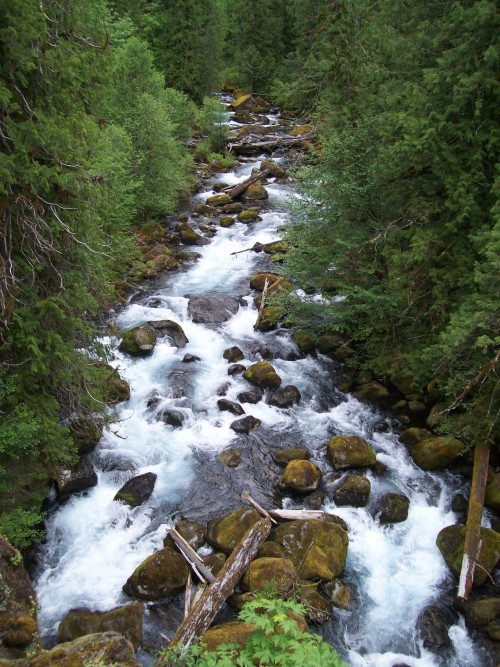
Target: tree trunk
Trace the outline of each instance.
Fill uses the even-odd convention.
[[[222,569],[216,577],[213,583],[207,587],[196,604],[192,606],[190,612],[179,627],[170,643],[171,647],[178,644],[189,646],[195,638],[207,630],[224,602],[233,593],[234,588],[262,544],[268,537],[272,525],[270,519],[264,518],[253,525],[235,548]]]
[[[480,550],[480,535],[481,523],[488,472],[489,454],[489,445],[484,442],[480,442],[476,446],[474,452],[474,464],[465,536],[463,560],[457,596],[466,601],[471,591],[476,563]]]
[[[269,172],[269,169],[260,172],[251,176],[240,183],[230,187],[222,188],[221,193],[227,194],[233,199],[234,199],[244,192],[248,186],[258,181],[262,178],[265,179]]]

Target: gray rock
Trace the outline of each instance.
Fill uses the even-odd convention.
[[[291,407],[294,403],[298,403],[301,399],[301,395],[299,389],[293,385],[287,385],[280,388],[275,392],[273,394],[268,401],[268,404],[280,408],[286,408]]]
[[[218,406],[221,411],[227,411],[237,416],[240,416],[245,413],[244,409],[238,403],[225,399],[220,399],[216,402]]]
[[[97,485],[98,481],[97,476],[92,464],[88,458],[82,458],[73,469],[63,469],[59,470],[55,479],[56,488],[59,495],[65,495],[86,490]]]
[[[256,429],[261,425],[261,421],[257,418],[249,415],[241,419],[234,421],[230,426],[231,429],[238,433],[243,433],[247,434],[251,431]]]
[[[114,500],[120,500],[133,507],[136,507],[141,505],[149,499],[153,491],[157,477],[156,473],[148,472],[134,477],[127,481],[115,495]]]
[[[163,337],[163,336],[168,337],[175,346],[179,348],[185,347],[189,341],[181,326],[175,322],[170,320],[160,320],[158,321],[149,321],[148,323],[156,332],[158,336]]]
[[[215,296],[211,297],[194,297],[189,300],[188,309],[188,313],[194,323],[216,324],[224,322],[230,319],[239,310],[239,304],[237,300],[231,297],[225,296]]]
[[[247,403],[255,404],[262,400],[264,393],[260,388],[255,387],[253,389],[239,393],[237,397],[240,402]]]

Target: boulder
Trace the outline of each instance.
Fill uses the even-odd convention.
[[[354,592],[352,588],[346,585],[338,579],[334,579],[334,580],[323,585],[325,593],[332,604],[334,606],[347,611],[351,611],[353,606],[354,598]]]
[[[267,306],[263,308],[259,322],[256,326],[256,329],[263,331],[269,331],[275,328],[279,321],[281,314],[281,309],[276,306]]]
[[[261,420],[255,417],[249,415],[241,419],[233,421],[229,427],[237,433],[241,433],[248,434],[252,431],[258,428],[261,424]]]
[[[220,411],[227,411],[237,416],[240,416],[245,413],[244,409],[238,403],[231,401],[227,399],[219,399],[217,402]]]
[[[464,615],[466,625],[471,628],[488,632],[488,627],[500,618],[500,597],[484,597],[466,600],[461,606],[461,610]]]
[[[227,193],[218,194],[210,197],[206,200],[207,205],[212,206],[221,207],[232,203],[232,199]]]
[[[74,444],[77,449],[79,455],[84,454],[93,450],[97,445],[101,439],[103,428],[103,424],[101,420],[89,418],[90,419],[83,418],[71,421],[68,426],[69,432]],[[119,374],[113,368],[109,367],[113,373]],[[127,383],[125,383],[129,393],[130,389]]]
[[[85,667],[93,665],[101,667],[142,667],[135,659],[134,649],[131,643],[120,634],[113,632],[106,632],[82,636],[71,642],[60,644],[49,650],[45,650],[40,653],[32,654],[25,658],[8,662],[9,667]]]
[[[251,183],[245,190],[242,196],[242,202],[250,202],[256,200],[261,200],[268,199],[269,195],[266,189],[262,184],[258,183]]]
[[[371,381],[363,384],[357,387],[354,394],[357,398],[369,400],[386,398],[389,396],[389,392],[386,387],[375,381]]]
[[[485,498],[484,502],[485,506],[495,511],[500,511],[500,472],[496,472],[489,477],[485,492]]]
[[[448,633],[449,627],[456,622],[456,618],[441,606],[437,605],[428,605],[420,614],[417,621],[417,630],[423,644],[424,648],[440,654],[449,651],[452,647],[452,643]]]
[[[118,370],[103,362],[96,362],[95,366],[100,372],[103,385],[103,398],[104,402],[113,405],[126,400],[130,399],[130,386],[125,380],[121,378]],[[95,432],[95,427],[96,421],[92,419],[75,420],[77,424],[81,422],[88,424],[91,430]],[[98,422],[98,426],[99,436],[95,444],[88,449],[79,449],[80,453],[91,450],[98,442],[102,433],[102,423]]]
[[[338,506],[346,506],[363,507],[367,505],[371,489],[371,484],[369,479],[363,476],[355,475],[347,475],[341,480],[340,484],[335,490],[333,494],[333,499]]]
[[[271,364],[266,361],[260,361],[253,364],[243,373],[243,377],[252,384],[262,389],[269,388],[276,388],[280,386],[282,381]]]
[[[231,297],[223,296],[204,296],[202,297],[194,297],[189,299],[188,308],[188,313],[194,323],[218,324],[228,320],[239,310],[239,304],[237,300]]]
[[[246,371],[246,366],[242,364],[232,364],[232,365],[228,367],[228,375],[232,376],[235,375],[239,375]]]
[[[283,558],[285,553],[282,545],[272,541],[266,541],[260,548],[257,555],[257,558],[262,558],[266,557],[273,558]]]
[[[221,552],[217,552],[209,555],[202,558],[204,564],[212,573],[215,576],[221,571],[227,559],[225,554]]]
[[[233,347],[226,349],[223,354],[223,358],[227,360],[229,364],[230,363],[234,363],[240,361],[245,358],[245,356],[241,349],[237,346],[233,346]]]
[[[220,453],[217,458],[223,464],[229,467],[236,467],[240,464],[241,460],[241,454],[240,450],[236,449],[227,449]]]
[[[254,99],[251,94],[245,94],[239,97],[229,104],[230,109],[235,111],[248,110],[252,109],[255,105]]]
[[[322,354],[329,355],[333,354],[337,349],[344,341],[340,336],[331,334],[323,334],[318,337],[317,344],[318,351]]]
[[[282,277],[277,278],[274,282],[270,283],[267,291],[267,295],[278,294],[288,292],[292,289],[292,283],[281,276]],[[255,303],[256,307],[260,307],[263,298],[263,294],[259,294],[255,299]]]
[[[195,205],[194,211],[198,214],[209,217],[216,217],[218,214],[218,210],[213,206],[203,203],[199,203]]]
[[[300,582],[297,596],[299,601],[306,607],[306,617],[313,623],[322,624],[328,621],[331,617],[331,604],[318,590],[318,582]]]
[[[287,558],[261,557],[254,559],[240,581],[241,588],[245,591],[254,592],[264,589],[273,591],[271,595],[286,598],[292,594],[297,584],[297,575],[293,563]]]
[[[255,625],[240,621],[232,621],[227,623],[210,627],[201,637],[201,643],[204,650],[211,652],[215,651],[220,645],[234,644],[243,645],[249,637],[256,629]]]
[[[167,408],[158,413],[157,417],[157,421],[162,421],[166,424],[178,428],[182,427],[186,419],[186,415],[183,411]]]
[[[293,385],[288,385],[279,388],[269,399],[267,404],[284,409],[290,407],[301,400],[301,394],[298,388]]]
[[[306,330],[296,330],[292,335],[292,339],[295,343],[301,352],[305,355],[315,352],[316,346],[316,338],[313,334]]]
[[[187,541],[192,548],[196,551],[205,543],[206,535],[206,525],[202,523],[185,519],[181,519],[175,526],[176,531]],[[175,544],[169,534],[167,534],[163,541],[164,546],[177,550]]]
[[[37,624],[37,600],[35,591],[23,563],[21,555],[4,537],[0,536],[0,644],[7,649],[13,649],[13,653],[17,650],[25,649],[32,644],[36,645],[38,629]]]
[[[328,456],[334,468],[338,470],[342,470],[350,468],[370,468],[375,466],[376,462],[375,452],[365,439],[358,436],[344,436],[335,436],[330,439],[327,446],[327,450]]]
[[[238,213],[237,218],[240,222],[248,224],[248,223],[256,221],[261,220],[259,213],[259,208],[249,208]]]
[[[321,471],[317,465],[307,460],[292,460],[287,465],[278,486],[283,489],[289,489],[298,493],[309,493],[317,489],[321,483],[322,477]]]
[[[265,244],[262,248],[263,252],[267,254],[272,255],[279,253],[286,254],[287,249],[282,241],[276,241],[271,243]]]
[[[227,554],[230,554],[234,548],[241,540],[249,529],[260,519],[260,515],[256,510],[249,508],[243,508],[233,512],[226,516],[219,519],[214,519],[208,522],[207,531],[207,540],[214,548]]]
[[[194,363],[202,360],[199,356],[187,353],[188,354],[185,354],[182,360],[182,363]]]
[[[239,202],[234,202],[224,205],[222,210],[226,213],[231,214],[237,214],[243,211],[243,205]]]
[[[179,348],[185,347],[189,341],[182,328],[178,323],[170,320],[161,320],[157,321],[149,321],[148,324],[153,327],[158,337],[165,337],[169,338],[173,345]]]
[[[412,446],[421,441],[432,437],[433,434],[428,430],[422,428],[410,427],[402,432],[400,436],[400,441],[404,444],[408,446]]]
[[[268,282],[268,285],[271,285],[278,280],[278,275],[274,273],[268,272],[261,272],[253,275],[250,280],[250,287],[261,292],[263,291],[266,281]]]
[[[462,565],[465,536],[465,526],[461,525],[451,525],[441,530],[437,536],[436,543],[444,558],[449,568],[459,577]],[[480,535],[482,541],[478,561],[479,567],[475,568],[473,583],[475,585],[480,585],[489,579],[489,575],[496,566],[500,558],[500,534],[488,528],[481,528]]]
[[[241,392],[237,395],[238,400],[244,403],[256,404],[263,398],[264,394],[262,390],[255,386],[254,388],[247,391]]]
[[[219,223],[221,227],[226,228],[233,226],[235,223],[235,219],[231,216],[223,216],[219,218]]]
[[[134,356],[145,356],[151,354],[156,344],[157,336],[155,329],[149,324],[145,324],[132,328],[126,332],[123,339],[120,344],[118,349],[122,352]]]
[[[410,455],[416,464],[424,470],[442,469],[453,463],[462,453],[464,449],[463,443],[454,437],[448,436],[434,437],[421,440],[411,447],[409,451]]]
[[[56,486],[57,492],[60,496],[80,492],[93,487],[97,485],[98,481],[97,475],[91,462],[88,458],[81,458],[78,462],[72,469],[59,469],[54,480]]]
[[[376,498],[372,512],[374,516],[378,518],[380,523],[383,524],[401,522],[405,521],[408,517],[409,503],[409,498],[402,494],[387,492]]]
[[[146,263],[147,273],[145,277],[149,277],[153,273],[152,277],[166,270],[173,271],[179,269],[179,263],[170,255],[159,255],[150,260]]]
[[[148,472],[129,479],[119,490],[113,500],[122,501],[131,506],[136,507],[141,505],[149,499],[153,491],[157,477],[156,473]]]
[[[182,244],[187,245],[198,245],[196,246],[206,245],[209,241],[202,236],[197,233],[191,226],[186,223],[181,223],[179,226],[179,234]]]
[[[329,581],[341,574],[344,568],[347,554],[348,542],[348,535],[339,524],[318,520],[296,520],[279,526],[273,531],[272,539],[284,547],[286,557],[290,559],[294,565],[298,575],[302,579],[318,580],[319,579]]]
[[[108,611],[91,611],[87,609],[72,609],[64,616],[58,628],[58,639],[60,643],[69,642],[86,635],[105,632],[113,632],[118,633],[130,641],[136,651],[140,643],[143,629],[143,603],[135,602],[131,604],[117,607]]]
[[[185,587],[188,574],[188,568],[182,555],[177,551],[169,547],[165,547],[150,556],[141,563],[123,586],[123,591],[131,597],[148,601],[159,600],[177,594]]]
[[[287,176],[287,172],[278,165],[277,163],[270,159],[263,159],[260,166],[260,171],[268,171],[268,175],[272,177],[280,178],[284,178]]]
[[[286,448],[276,453],[273,457],[274,461],[280,465],[287,466],[290,461],[297,460],[306,460],[310,459],[311,455],[307,449],[303,448]]]

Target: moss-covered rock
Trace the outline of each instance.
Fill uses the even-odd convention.
[[[140,644],[143,628],[143,603],[135,602],[128,605],[117,607],[108,611],[91,611],[87,609],[72,609],[63,618],[58,628],[58,638],[60,643],[69,642],[86,635],[105,632],[115,632],[120,634],[130,641],[136,650]]]
[[[207,530],[207,541],[215,548],[225,553],[230,554],[234,548],[241,540],[249,529],[260,519],[259,513],[255,509],[242,508],[222,518],[212,520],[208,523]]]
[[[485,505],[490,508],[496,511],[500,511],[500,472],[496,472],[489,477],[485,492]]]
[[[303,124],[305,125],[298,125],[296,126],[292,129],[290,134],[293,136],[301,136],[310,134],[314,131],[314,127],[312,125],[308,124]]]
[[[0,536],[0,644],[9,649],[23,649],[37,642],[37,603],[36,594],[29,577],[24,567],[21,555],[4,537]]]
[[[409,500],[405,495],[396,493],[387,492],[376,498],[373,509],[373,515],[378,518],[380,523],[384,524],[402,522],[406,520],[408,516],[409,504]]]
[[[466,624],[469,628],[484,630],[491,623],[500,617],[500,597],[484,597],[466,600],[461,606],[461,611],[463,612]]]
[[[270,388],[276,388],[280,386],[282,381],[272,365],[266,361],[260,361],[253,364],[242,374],[244,378],[253,385],[263,389]]]
[[[212,573],[215,576],[220,572],[224,565],[226,561],[226,555],[221,552],[217,552],[209,555],[202,558],[204,564]]]
[[[247,223],[253,222],[261,219],[259,213],[259,208],[249,208],[238,213],[237,218],[240,222]]]
[[[181,242],[185,245],[203,245],[207,243],[207,240],[197,233],[191,226],[186,223],[181,223],[179,226],[179,234]]]
[[[207,204],[201,203],[195,204],[194,212],[197,214],[209,217],[215,217],[218,215],[218,211],[216,207]]]
[[[204,544],[206,537],[206,525],[200,522],[183,519],[175,525],[176,531],[184,538],[195,551],[199,549]],[[176,550],[177,548],[168,533],[163,542],[165,547],[168,546]]]
[[[321,624],[327,622],[330,618],[331,606],[330,602],[319,592],[317,582],[302,581],[299,585],[298,590],[298,599],[306,608],[306,616],[312,623]]]
[[[243,205],[239,202],[233,202],[231,203],[223,206],[223,210],[225,213],[232,214],[237,214],[243,211]]]
[[[222,193],[209,197],[206,201],[207,205],[212,206],[221,207],[232,203],[232,198],[228,194]]]
[[[277,241],[271,243],[265,244],[262,249],[264,253],[269,255],[280,254],[287,254],[287,248],[282,241]]]
[[[288,292],[292,289],[292,283],[283,277],[279,277],[279,278],[270,284],[267,291],[267,296],[280,294]],[[262,301],[263,295],[259,294],[255,300],[255,304],[258,308],[260,306]]]
[[[157,600],[174,595],[181,591],[186,584],[188,572],[186,562],[179,552],[169,547],[165,547],[150,556],[139,565],[124,585],[123,590],[128,596],[143,600]]]
[[[307,449],[303,448],[293,447],[295,448],[288,448],[278,451],[273,457],[275,462],[286,467],[288,463],[294,460],[306,460],[310,459],[311,455]]]
[[[235,223],[235,219],[231,216],[223,216],[219,218],[219,223],[221,227],[226,228],[233,226]]]
[[[437,536],[436,543],[444,558],[448,566],[456,575],[460,574],[462,565],[465,536],[465,526],[461,525],[451,525],[441,530]],[[488,576],[496,566],[500,558],[500,534],[488,528],[481,528],[480,535],[482,540],[478,561],[479,568],[476,566],[473,581],[474,585],[481,585],[489,578]]]
[[[333,354],[338,347],[344,343],[343,339],[340,336],[331,334],[323,334],[318,337],[317,344],[318,351],[322,354],[329,355]]]
[[[231,109],[236,111],[252,109],[255,105],[254,99],[251,94],[245,94],[238,97],[232,102],[228,105]]]
[[[323,585],[324,591],[333,606],[349,611],[352,610],[355,598],[353,589],[349,586],[348,586],[338,579],[335,579]]]
[[[268,400],[268,404],[283,409],[288,408],[295,404],[300,402],[301,398],[301,394],[298,388],[294,385],[288,385],[279,388]]]
[[[241,460],[241,453],[239,449],[231,448],[220,453],[217,458],[224,465],[231,467],[236,467],[240,464]]]
[[[358,386],[354,393],[357,398],[370,400],[375,399],[380,399],[389,397],[389,392],[386,387],[375,381],[371,381]]]
[[[283,558],[261,557],[255,559],[250,565],[243,576],[240,583],[243,590],[253,592],[265,590],[271,590],[273,594],[279,597],[287,597],[293,592],[297,582],[297,575],[293,564],[289,559]]]
[[[153,491],[157,477],[155,473],[149,472],[134,477],[128,480],[119,490],[114,497],[114,500],[124,502],[132,507],[136,507],[141,505],[149,499]]]
[[[406,429],[401,433],[400,438],[402,443],[408,446],[412,446],[421,441],[432,437],[433,434],[427,429],[414,427],[409,427],[411,428]]]
[[[342,470],[350,468],[370,468],[375,466],[376,462],[375,452],[366,440],[358,436],[344,436],[335,436],[330,439],[327,446],[327,450],[328,456],[334,468],[338,470]]]
[[[273,531],[272,539],[284,547],[286,557],[290,559],[294,565],[298,575],[301,579],[316,580],[320,579],[329,581],[340,574],[344,568],[347,554],[348,542],[348,535],[339,524],[318,520],[291,521],[280,526]]]
[[[263,200],[268,199],[269,195],[266,189],[262,184],[258,183],[251,183],[245,190],[242,196],[242,200],[245,202],[248,202],[256,200]]]
[[[248,638],[256,629],[254,625],[240,621],[233,621],[221,625],[217,625],[210,628],[201,636],[201,643],[205,651],[214,652],[221,644],[236,644],[240,645],[244,644]]]
[[[371,489],[371,485],[370,480],[366,477],[358,475],[348,475],[341,480],[339,485],[334,491],[333,496],[335,503],[339,506],[345,506],[364,507],[367,505]]]
[[[265,542],[260,548],[257,555],[257,558],[284,558],[285,552],[283,546],[273,541],[270,540]]]
[[[267,306],[263,308],[259,322],[255,328],[261,331],[269,331],[275,328],[279,321],[281,314],[281,308],[274,306]]]
[[[268,286],[271,285],[277,281],[279,276],[277,274],[268,272],[262,272],[253,275],[250,280],[250,287],[261,292],[264,290],[265,285],[267,280]]]
[[[126,332],[119,346],[120,351],[131,356],[145,356],[152,353],[156,344],[157,336],[154,328],[149,323],[132,328]]]
[[[322,478],[322,473],[318,466],[308,460],[292,460],[287,465],[279,484],[280,488],[285,489],[289,489],[298,493],[309,493],[315,490],[320,486]]]
[[[450,436],[443,436],[441,437],[427,438],[418,442],[410,448],[410,454],[415,463],[424,470],[442,469],[453,463],[462,454],[464,447],[462,442]]]
[[[295,331],[292,335],[292,339],[295,343],[301,352],[306,355],[314,352],[316,348],[316,337],[310,332],[304,329],[300,329]]]
[[[270,159],[263,159],[260,166],[260,171],[268,171],[269,176],[279,178],[284,178],[287,176],[287,172],[278,165],[277,163]]]
[[[246,357],[240,348],[236,346],[232,347],[227,349],[223,353],[223,358],[227,360],[229,364],[230,363],[234,363],[240,361]]]
[[[82,419],[84,418],[71,421],[68,426],[70,434],[79,454],[84,454],[93,450],[99,442],[102,435],[103,427],[102,420],[94,419]],[[110,367],[110,376],[118,373]],[[130,394],[130,388],[126,382],[128,392],[127,399]]]

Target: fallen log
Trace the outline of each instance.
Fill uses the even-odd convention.
[[[233,186],[229,186],[221,190],[221,193],[227,194],[232,199],[234,199],[244,192],[248,186],[258,181],[262,178],[264,178],[269,174],[269,169],[260,172],[251,176],[240,183]]]
[[[200,580],[204,581],[213,582],[215,578],[209,569],[205,565],[198,555],[181,535],[172,527],[167,534],[170,536],[186,560]]]
[[[325,515],[324,511],[316,510],[300,510],[287,509],[283,510],[269,510],[269,514],[274,518],[284,520],[295,520],[318,519],[322,519]]]
[[[490,448],[488,444],[483,441],[475,445],[472,481],[465,532],[464,550],[457,597],[462,600],[466,600],[470,594],[472,587],[475,568],[479,555],[481,544],[480,534],[481,524],[488,473],[489,455]]]
[[[315,136],[313,133],[308,135],[298,136],[276,135],[271,138],[267,136],[264,140],[261,135],[249,135],[238,141],[233,142],[229,145],[229,149],[236,154],[251,155],[257,154],[261,152],[270,152],[277,149],[282,148],[300,147],[304,141],[312,140]]]
[[[259,242],[256,242],[252,247],[244,249],[245,250],[236,251],[232,252],[231,255],[235,255],[251,251],[257,252],[261,252],[265,250],[267,247],[277,243],[281,243],[282,241],[280,238],[279,240],[273,241],[266,244],[263,244]]]
[[[244,491],[241,495],[242,499],[250,504],[256,509],[265,517],[270,519],[272,523],[277,524],[277,521],[271,517],[270,513],[266,510],[258,503],[254,500],[248,491]],[[267,279],[266,284],[267,286]]]
[[[263,315],[268,288],[269,283],[269,279],[266,278],[260,304],[256,321],[253,328],[257,330]],[[257,509],[261,510],[257,506]],[[254,504],[253,501],[252,499],[252,504]]]
[[[200,597],[196,604],[193,604],[188,615],[181,624],[170,642],[171,647],[178,644],[188,647],[195,638],[207,630],[224,602],[231,594],[234,588],[262,544],[268,537],[272,525],[270,519],[264,518],[257,522],[250,528],[231,554],[222,569],[218,574],[212,584],[207,587]]]

